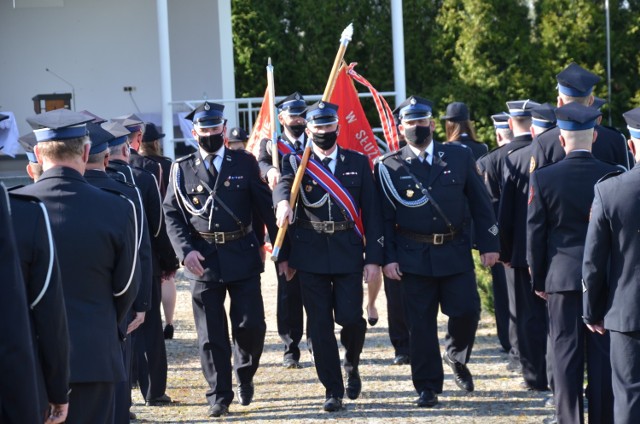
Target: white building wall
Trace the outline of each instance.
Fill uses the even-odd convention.
[[[128,93],[122,91],[125,86],[135,86],[132,96],[144,118],[160,123],[161,104],[156,1],[150,0],[56,0],[62,7],[13,7],[13,1],[0,1],[0,38],[3,42],[0,58],[0,110],[11,111],[15,114],[21,134],[30,130],[24,118],[34,114],[32,97],[39,94],[72,92],[69,86],[44,69],[48,68],[75,86],[76,110],[87,110],[106,118],[138,112]],[[218,31],[218,1],[204,0],[169,0],[170,45],[172,76],[172,99],[177,100],[202,99],[206,92],[207,99],[218,98],[228,94],[222,90],[221,68],[234,65],[220,61],[220,45]],[[46,2],[51,0],[14,0],[17,6]]]

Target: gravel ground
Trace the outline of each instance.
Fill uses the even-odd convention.
[[[459,390],[453,381],[450,369],[445,365],[444,391],[439,397],[440,403],[434,408],[416,408],[415,403],[417,396],[411,383],[409,366],[389,366],[394,353],[388,338],[386,322],[386,303],[382,289],[378,300],[379,322],[375,327],[369,327],[360,366],[363,388],[360,398],[354,401],[346,399],[344,411],[331,414],[323,412],[324,389],[318,380],[309,353],[303,352],[301,360],[302,369],[290,370],[281,368],[282,346],[276,329],[276,279],[273,265],[269,263],[262,277],[267,329],[264,353],[255,379],[256,393],[252,405],[242,406],[234,401],[230,408],[230,414],[222,418],[207,418],[208,406],[205,399],[206,383],[201,372],[188,283],[177,273],[178,300],[175,319],[175,339],[167,341],[169,368],[167,393],[174,401],[171,405],[160,407],[145,407],[138,389],[134,390],[132,411],[137,414],[139,423],[201,423],[213,421],[270,423],[285,422],[305,423],[329,420],[364,423],[400,423],[423,422],[452,423],[539,423],[554,412],[543,406],[545,394],[525,391],[518,386],[522,378],[506,370],[507,355],[500,351],[492,317],[483,314],[469,368],[474,376],[476,391],[468,394]],[[439,315],[439,337],[443,340],[447,316]]]

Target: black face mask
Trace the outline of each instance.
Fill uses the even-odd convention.
[[[198,143],[200,147],[208,153],[214,153],[221,148],[223,144],[224,138],[223,132],[218,134],[203,136],[198,134]]]
[[[328,132],[320,134],[312,134],[312,139],[313,143],[321,149],[325,151],[331,149],[335,144],[337,140],[337,130],[332,132]]]
[[[417,147],[425,145],[428,139],[431,134],[431,130],[430,126],[425,126],[415,125],[417,126],[409,127],[405,128],[405,138],[408,143],[412,145]]]
[[[301,124],[299,125],[295,125],[285,126],[285,127],[295,138],[299,138],[304,132],[306,126],[305,124]]]

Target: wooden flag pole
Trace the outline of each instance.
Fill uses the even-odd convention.
[[[322,98],[323,102],[329,101],[335,85],[339,71],[340,66],[343,60],[346,49],[352,38],[353,32],[353,24],[351,23],[342,31],[340,42],[340,46],[336,55]],[[306,169],[309,158],[311,154],[311,141],[306,145],[301,162],[297,170],[291,189],[289,204],[293,207],[295,204],[304,173]],[[275,241],[273,247],[271,259],[277,261],[280,251],[288,226],[288,220],[279,230]]]

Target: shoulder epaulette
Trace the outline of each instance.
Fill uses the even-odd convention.
[[[196,152],[192,153],[183,157],[176,159],[176,162],[181,162],[189,159],[193,159],[195,157],[195,153]]]
[[[386,153],[378,158],[381,162],[392,156],[397,155],[400,153],[400,150],[395,150],[397,151],[394,151]]]
[[[41,203],[40,199],[34,196],[26,194],[13,192],[11,191],[14,190],[24,187],[24,185],[18,185],[7,189],[8,195],[12,198],[27,201],[29,201]]]
[[[616,170],[605,175],[598,180],[597,183],[600,183],[611,178],[619,175],[625,172],[624,170]]]

